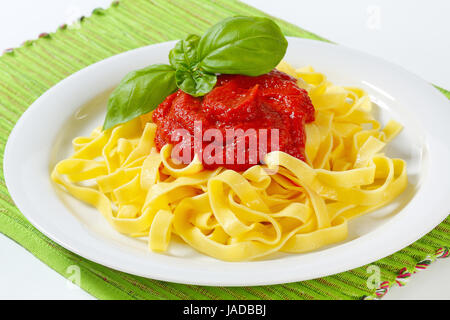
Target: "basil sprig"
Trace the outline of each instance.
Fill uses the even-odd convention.
[[[178,42],[169,54],[170,65],[152,65],[146,68],[129,73],[112,93],[108,101],[106,118],[103,126],[104,130],[154,110],[167,96],[179,89],[193,96],[203,96],[213,89],[217,80],[217,74],[239,74],[251,76],[257,76],[271,71],[281,60],[285,54],[287,47],[287,41],[276,23],[267,18],[238,16],[225,19],[210,28],[201,36],[191,34]]]

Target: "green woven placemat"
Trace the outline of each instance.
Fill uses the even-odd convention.
[[[233,15],[267,15],[262,12],[234,0],[211,1],[203,0],[124,0],[112,4],[108,10],[96,9],[90,18],[81,18],[79,22],[69,27],[64,25],[53,34],[41,34],[38,40],[24,42],[22,47],[6,51],[0,58],[0,156],[2,165],[5,145],[10,132],[20,116],[34,100],[59,81],[73,73],[95,62],[121,52],[153,43],[182,38],[188,33],[201,33],[209,26],[226,17]],[[413,273],[424,268],[438,257],[448,257],[450,244],[450,221],[449,217],[426,236],[404,249],[371,265],[379,268],[381,281],[374,287],[374,269],[366,266],[335,275],[303,282],[268,286],[231,288],[184,285],[142,278],[113,270],[87,260],[61,247],[36,230],[23,216],[15,206],[5,186],[3,168],[0,172],[0,231],[20,244],[45,263],[67,278],[71,276],[74,264],[80,268],[81,287],[99,299],[351,299],[374,298],[383,296],[392,284],[403,285]],[[286,35],[322,40],[326,40],[281,20],[277,21]],[[449,91],[440,90],[450,98]]]

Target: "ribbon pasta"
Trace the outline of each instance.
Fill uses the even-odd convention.
[[[57,163],[51,174],[51,178],[73,196],[96,207],[117,231],[135,237],[147,237],[150,250],[167,251],[172,234],[176,234],[196,250],[218,259],[233,261],[257,259],[278,251],[296,253],[308,252],[343,240],[347,237],[347,221],[385,205],[397,197],[407,186],[406,163],[400,159],[391,159],[382,153],[383,147],[401,131],[401,125],[391,119],[384,128],[371,116],[372,105],[367,94],[359,88],[335,86],[322,74],[310,67],[295,69],[283,61],[277,68],[297,78],[299,86],[307,90],[316,110],[316,120],[306,125],[306,163],[280,151],[267,153],[264,165],[256,165],[243,172],[223,169],[205,170],[197,157],[187,166],[176,165],[170,160],[171,146],[166,144],[158,154],[153,141],[157,126],[149,121],[143,128],[138,118],[107,131],[96,128],[89,137],[78,137],[73,140],[74,156]]]

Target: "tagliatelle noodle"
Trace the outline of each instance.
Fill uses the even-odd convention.
[[[78,137],[73,140],[74,155],[54,166],[51,178],[73,196],[96,207],[117,231],[135,237],[147,237],[150,250],[165,251],[170,244],[172,234],[176,234],[196,250],[213,257],[228,261],[240,261],[260,258],[278,251],[297,253],[310,251],[347,239],[347,221],[381,207],[394,200],[407,186],[406,164],[404,160],[388,158],[381,150],[401,131],[401,125],[391,119],[384,128],[371,116],[372,105],[366,92],[359,88],[335,86],[322,74],[310,67],[295,69],[283,61],[277,68],[297,78],[299,86],[307,90],[316,111],[316,121],[306,124],[306,163],[280,151],[267,153],[264,165],[256,165],[243,172],[222,169],[205,170],[197,157],[188,165],[178,165],[170,159],[172,146],[166,145],[157,153],[154,143],[156,125],[148,122],[143,129],[138,118],[109,130],[94,129],[90,137]]]

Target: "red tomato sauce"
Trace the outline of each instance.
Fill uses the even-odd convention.
[[[220,75],[214,89],[203,97],[194,97],[179,90],[166,98],[153,113],[152,118],[157,127],[155,141],[158,151],[168,142],[175,145],[181,141],[171,134],[177,129],[185,129],[193,139],[184,143],[184,147],[190,148],[191,160],[195,153],[200,154],[200,148],[194,149],[194,122],[201,121],[201,127],[202,133],[209,129],[218,129],[223,135],[223,141],[219,142],[202,141],[196,146],[201,146],[201,154],[204,166],[210,170],[220,166],[239,171],[244,170],[263,161],[264,150],[260,150],[262,138],[257,134],[262,129],[268,129],[266,151],[283,151],[301,160],[305,160],[305,145],[306,139],[305,124],[314,120],[314,108],[306,91],[298,87],[296,79],[278,70],[274,70],[266,74],[255,77],[236,75]],[[226,138],[226,130],[239,129],[245,130],[252,129],[247,138]],[[272,144],[270,131],[278,128],[278,145]],[[205,152],[207,147],[210,143],[215,143],[214,152]],[[244,149],[238,147],[238,139],[246,139]],[[249,137],[253,134],[258,142],[256,146],[252,145]],[[257,158],[251,156],[251,151],[257,149]],[[217,153],[223,150],[223,156]]]

